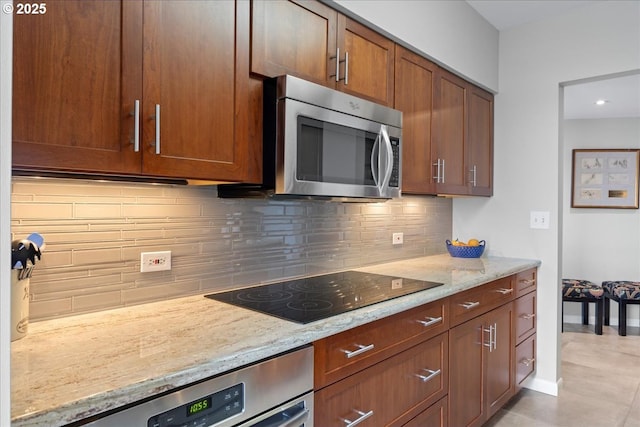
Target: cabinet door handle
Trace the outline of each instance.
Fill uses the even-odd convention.
[[[513,292],[513,289],[509,288],[501,288],[494,291],[500,293],[504,295],[509,294]]]
[[[140,148],[140,100],[135,100],[134,105],[134,110],[133,114],[134,120],[134,152],[139,152]]]
[[[349,72],[348,74],[349,66],[349,57],[348,52],[345,52],[345,76],[344,81],[345,85],[348,85],[348,78]]]
[[[438,318],[431,317],[427,317],[426,320],[417,320],[417,322],[421,324],[425,327],[431,326],[431,325],[442,322],[443,318],[444,317],[436,317]]]
[[[426,375],[416,374],[414,375],[419,378],[421,381],[426,383],[435,377],[439,375],[440,375],[441,371],[440,369],[436,370],[424,369],[422,370],[426,372],[430,375]]]
[[[155,154],[160,154],[160,104],[156,104],[155,107],[155,117],[154,115],[155,121]]]
[[[436,176],[433,177],[436,183],[440,183],[440,159],[438,158],[436,163],[433,163],[432,166],[436,166]]]
[[[366,345],[355,344],[358,348],[358,350],[352,351],[341,349],[342,353],[343,351],[348,359],[354,357],[371,350],[374,349],[374,344]]]
[[[468,302],[460,303],[459,305],[468,310],[472,308],[476,307],[480,305],[480,302],[478,301],[476,302]]]
[[[497,325],[495,322],[492,326],[491,324],[488,329],[484,328],[483,327],[483,332],[489,332],[489,341],[488,343],[484,343],[484,338],[483,341],[483,346],[487,347],[489,348],[489,352],[492,352],[497,349]]]
[[[347,419],[343,419],[344,423],[345,423],[345,427],[352,427],[362,422],[373,415],[373,410],[371,410],[367,412],[366,413],[358,410],[354,410],[360,417],[353,421]]]
[[[535,358],[530,358],[526,359],[522,359],[520,362],[522,364],[528,367],[529,366],[535,362]]]
[[[520,282],[526,285],[534,284],[535,283],[535,279],[522,279],[524,280],[520,280]]]
[[[522,319],[529,320],[535,318],[535,314],[531,313],[533,314],[524,314],[520,316]]]
[[[477,174],[477,166],[473,164],[473,168],[469,170],[472,176],[470,183],[473,187],[476,187],[477,185],[477,178],[476,180]]]

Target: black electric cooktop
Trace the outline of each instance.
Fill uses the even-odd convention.
[[[287,281],[253,287],[206,295],[209,298],[278,317],[284,319],[304,324],[402,296],[443,285],[439,283],[354,271],[341,272]]]

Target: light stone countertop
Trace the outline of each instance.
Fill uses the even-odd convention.
[[[387,263],[355,270],[445,283],[441,286],[303,325],[205,298],[201,295],[29,324],[28,336],[12,343],[11,357],[12,407],[12,426],[57,426],[80,420],[277,354],[343,331],[539,265],[537,260],[492,257],[473,259],[452,258],[446,254]]]

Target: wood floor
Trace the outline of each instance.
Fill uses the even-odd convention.
[[[599,336],[593,333],[593,325],[588,329],[581,325],[565,324],[562,336],[562,372],[563,382],[558,397],[548,395],[524,389],[484,426],[487,427],[640,427],[640,328],[628,328],[626,337],[617,336],[617,327],[603,326],[603,335]]]

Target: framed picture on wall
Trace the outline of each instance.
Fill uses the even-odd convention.
[[[572,164],[572,197],[571,208],[607,208],[638,209],[638,174],[640,163],[640,149],[574,149]]]

